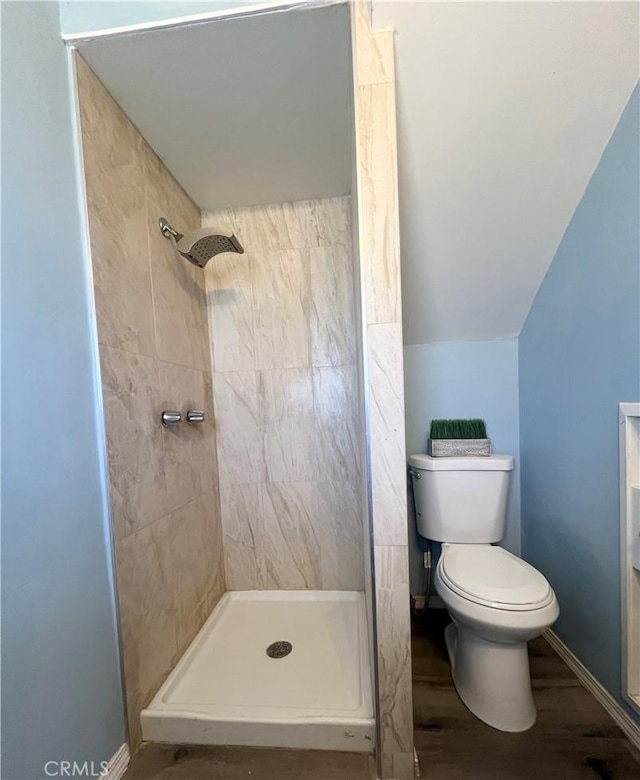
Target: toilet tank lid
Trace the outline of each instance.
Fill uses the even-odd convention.
[[[511,455],[472,456],[464,457],[434,457],[424,454],[414,454],[409,457],[409,463],[413,468],[430,471],[511,471],[514,467],[514,460]]]

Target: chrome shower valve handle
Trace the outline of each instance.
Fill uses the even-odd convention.
[[[179,424],[182,420],[182,414],[180,411],[172,410],[163,410],[161,414],[161,422],[164,427],[168,427]]]

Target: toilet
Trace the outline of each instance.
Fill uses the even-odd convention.
[[[415,500],[417,528],[422,537],[443,543],[433,583],[454,621],[444,631],[454,684],[461,699],[473,714],[492,727],[507,732],[524,732],[534,724],[537,715],[531,690],[527,643],[553,624],[560,614],[557,599],[546,578],[532,566],[516,556],[495,545],[504,535],[509,477],[514,465],[513,457],[505,455],[436,458],[420,454],[409,457]]]

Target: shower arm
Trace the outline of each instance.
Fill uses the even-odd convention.
[[[183,238],[183,234],[180,233],[174,230],[168,222],[164,218],[160,218],[158,223],[161,231],[165,238],[172,238],[175,244]]]

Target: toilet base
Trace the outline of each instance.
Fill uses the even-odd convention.
[[[478,636],[455,621],[445,628],[445,639],[455,686],[462,701],[475,716],[495,729],[508,732],[520,732],[528,730],[536,722],[536,711],[532,696],[527,645],[526,641],[506,644],[488,641]]]

